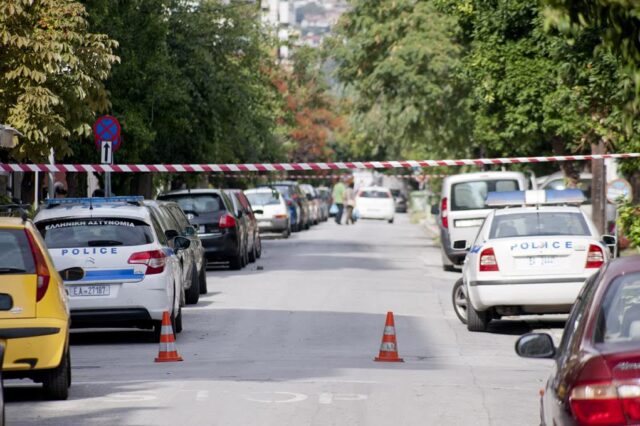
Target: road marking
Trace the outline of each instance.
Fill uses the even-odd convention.
[[[263,403],[289,403],[300,402],[305,400],[309,397],[307,395],[299,393],[287,392],[259,392],[252,395],[263,395],[266,397],[245,396],[245,399],[249,401]],[[284,396],[289,398],[283,399],[279,399],[278,396]]]
[[[331,404],[333,399],[333,394],[329,393],[322,393],[319,395],[318,402],[320,404]]]
[[[196,401],[201,402],[205,401],[209,399],[209,391],[205,390],[201,390],[197,392],[196,397]]]
[[[157,399],[155,395],[148,393],[137,392],[135,393],[116,393],[107,395],[101,398],[96,398],[112,402],[142,402],[151,401]]]
[[[335,401],[360,401],[367,400],[369,396],[362,394],[339,394],[325,393],[321,393],[318,399],[318,403],[325,405],[331,404]]]

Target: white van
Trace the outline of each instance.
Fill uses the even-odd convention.
[[[485,200],[488,192],[521,191],[528,189],[528,182],[526,176],[520,172],[481,172],[453,175],[445,178],[443,182],[438,224],[440,229],[443,270],[450,271],[454,270],[455,265],[462,265],[469,247],[454,247],[456,241],[473,241],[485,219],[492,209],[485,207]]]

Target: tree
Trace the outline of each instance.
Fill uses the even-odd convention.
[[[85,9],[79,2],[66,0],[5,0],[0,5],[0,122],[11,124],[25,135],[12,155],[20,160],[41,161],[49,155],[49,151],[52,147],[58,156],[65,156],[72,151],[71,141],[90,135],[90,126],[97,111],[104,111],[109,105],[103,82],[108,76],[112,66],[119,58],[112,53],[118,44],[105,35],[89,32]]]

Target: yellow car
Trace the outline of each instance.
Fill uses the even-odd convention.
[[[70,319],[67,297],[60,274],[56,271],[47,251],[46,246],[38,231],[22,212],[21,217],[0,217],[0,343],[5,346],[4,360],[2,369],[4,378],[28,378],[42,383],[45,396],[50,399],[67,399],[69,387],[71,383],[71,371],[69,349],[69,331]],[[16,206],[0,206],[0,211],[15,210]],[[64,271],[65,277],[74,273],[82,274],[81,271]]]

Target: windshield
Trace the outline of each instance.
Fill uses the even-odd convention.
[[[44,238],[48,248],[71,248],[82,247],[127,246],[145,245],[153,242],[153,235],[150,226],[142,221],[124,218],[87,218],[85,219],[67,219],[39,222],[37,226]]]
[[[594,339],[595,343],[618,343],[634,341],[637,343],[640,339],[640,273],[636,272],[616,278],[608,288],[600,308]]]
[[[390,198],[391,196],[389,192],[380,190],[362,190],[358,195],[359,197],[366,198]]]
[[[451,191],[451,210],[471,210],[484,209],[487,195],[490,192],[518,191],[519,189],[517,180],[486,180],[482,181],[473,181],[453,184]]]
[[[534,212],[530,213],[525,213],[500,215],[495,216],[491,226],[490,239],[515,237],[536,236],[565,235],[583,236],[590,235],[589,229],[581,213],[559,212]]]
[[[193,214],[197,216],[208,213],[215,213],[224,209],[222,200],[218,194],[186,194],[182,195],[168,195],[157,197],[162,200],[177,202],[184,212]]]
[[[0,274],[24,273],[35,274],[35,266],[29,243],[24,230],[10,229],[2,229],[0,232]]]
[[[277,205],[279,204],[279,194],[276,192],[275,194],[271,192],[261,192],[257,193],[244,193],[249,200],[252,206]]]
[[[586,203],[591,203],[591,179],[581,179],[578,183],[578,189],[581,189],[586,199]],[[561,190],[567,189],[565,179],[557,179],[550,182],[546,185],[545,189]]]

